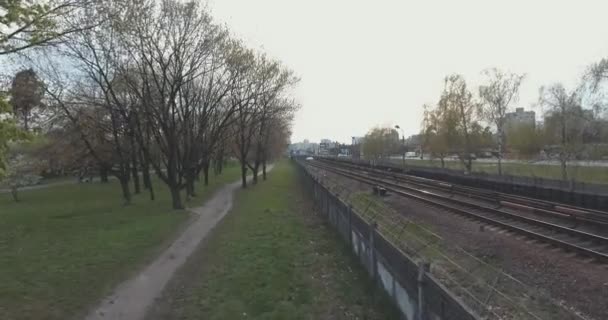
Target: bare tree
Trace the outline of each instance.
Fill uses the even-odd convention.
[[[592,89],[597,90],[599,89],[601,83],[608,79],[608,59],[604,58],[598,62],[591,65],[588,69],[586,73],[585,78],[590,81]]]
[[[126,111],[133,107],[128,102],[119,99],[121,90],[124,86],[121,81],[116,81],[121,77],[117,62],[122,55],[121,38],[117,33],[116,20],[119,14],[131,8],[118,3],[99,3],[77,16],[72,17],[74,24],[95,25],[95,27],[66,35],[59,51],[63,64],[67,63],[72,66],[67,70],[51,67],[47,72],[47,76],[55,80],[46,89],[47,93],[62,112],[78,129],[85,144],[93,156],[99,163],[100,167],[107,168],[118,178],[126,205],[131,202],[131,191],[129,185],[132,173],[134,143],[129,137],[132,131],[132,124]],[[113,160],[111,165],[105,162],[94,147],[93,138],[87,132],[92,132],[108,140],[113,150]],[[81,114],[96,114],[83,123]],[[85,125],[91,126],[95,130],[86,130]]]
[[[128,183],[132,179],[136,194],[140,188],[139,171],[143,174],[144,187],[149,189],[152,200],[154,195],[149,173],[151,167],[171,191],[173,208],[180,209],[184,207],[181,192],[185,189],[187,198],[195,196],[195,182],[202,171],[207,185],[212,158],[216,157],[222,162],[229,145],[234,146],[235,154],[241,161],[244,187],[247,168],[265,167],[270,139],[270,128],[278,128],[277,119],[281,119],[281,128],[290,126],[282,121],[290,121],[294,103],[286,103],[288,96],[285,89],[295,82],[295,77],[278,63],[247,49],[238,41],[229,39],[227,31],[212,22],[211,17],[198,2],[160,1],[145,0],[141,2],[96,3],[90,10],[99,14],[78,16],[83,22],[96,24],[95,28],[73,33],[66,37],[59,51],[63,64],[66,60],[70,66],[64,73],[63,81],[54,81],[57,85],[48,87],[47,91],[70,121],[74,123],[87,147],[103,168],[102,158],[95,150],[95,144],[76,115],[87,110],[99,110],[102,114],[94,125],[104,132],[103,136],[112,138],[112,171],[129,192]]]
[[[259,87],[259,92],[255,98],[254,101],[258,108],[256,121],[255,144],[253,159],[249,167],[252,171],[253,177],[253,182],[257,183],[260,164],[265,163],[265,155],[267,151],[268,144],[270,123],[272,119],[280,119],[282,115],[289,117],[296,106],[294,102],[282,99],[282,96],[289,87],[295,84],[298,80],[291,71],[281,67],[279,63],[268,59],[263,55],[259,57],[257,62],[258,66],[257,79],[261,84]]]
[[[207,116],[210,105],[217,106],[215,99],[196,91],[207,85],[215,85],[214,81],[204,80],[213,75],[218,66],[213,64],[217,48],[225,37],[225,32],[211,22],[211,18],[197,2],[182,3],[171,0],[166,0],[157,5],[152,2],[142,9],[134,11],[122,21],[125,25],[121,29],[126,32],[122,35],[127,58],[125,65],[135,70],[138,76],[130,85],[131,90],[141,102],[137,104],[138,120],[146,122],[150,126],[154,148],[160,152],[161,156],[158,160],[151,157],[151,147],[144,140],[144,132],[138,130],[136,136],[141,148],[155,170],[160,179],[168,185],[172,195],[173,207],[178,209],[183,207],[180,191],[192,182],[197,170],[196,165],[200,156],[198,147],[193,145],[205,125],[199,121]],[[189,190],[189,195],[193,194],[193,190]]]
[[[454,127],[457,151],[460,160],[465,168],[466,172],[471,172],[472,166],[472,154],[476,151],[476,147],[472,138],[473,132],[472,130],[476,122],[474,118],[478,105],[472,94],[468,89],[465,80],[459,75],[451,75],[445,78],[444,89],[437,107],[441,113],[453,120],[448,123]]]
[[[212,158],[218,149],[224,149],[223,138],[234,119],[235,106],[228,102],[228,94],[235,82],[237,74],[230,72],[226,64],[226,55],[231,53],[225,45],[227,38],[220,38],[208,65],[208,70],[200,80],[195,83],[194,90],[195,109],[192,118],[195,119],[187,136],[191,141],[190,158],[192,163],[188,166],[194,170],[186,174],[187,192],[193,197],[194,183],[194,178],[199,176],[201,171],[203,172],[205,185],[209,184],[209,170]]]
[[[285,150],[289,143],[289,139],[291,135],[291,130],[290,125],[293,119],[295,111],[301,107],[294,100],[283,98],[274,101],[264,125],[260,130],[260,144],[258,144],[258,150],[262,150],[256,156],[257,162],[262,164],[262,172],[263,180],[267,179],[267,162],[279,156],[281,151]]]
[[[582,151],[583,143],[583,134],[586,123],[587,122],[582,108],[582,101],[581,88],[569,91],[561,84],[558,83],[551,86],[541,88],[540,93],[540,104],[548,109],[546,113],[544,126],[546,133],[547,142],[555,146],[562,173],[562,179],[567,181],[568,177],[567,166],[569,161],[574,159]]]
[[[482,104],[480,105],[479,112],[481,118],[496,126],[497,133],[498,159],[498,174],[502,176],[502,162],[505,140],[504,128],[505,124],[506,114],[510,106],[510,104],[517,101],[519,88],[525,76],[512,73],[506,73],[495,68],[483,71],[483,74],[487,77],[487,81],[485,85],[480,86],[479,93]]]
[[[257,64],[256,57],[253,51],[246,49],[238,42],[233,42],[231,46],[231,55],[229,61],[229,69],[235,76],[236,80],[234,84],[230,89],[228,103],[235,108],[234,121],[231,127],[233,138],[233,147],[234,153],[239,160],[241,168],[241,183],[243,188],[247,188],[247,174],[249,159],[256,131],[256,124],[259,106],[255,103],[256,95],[258,95],[261,84],[257,79]]]
[[[449,154],[451,150],[450,147],[451,141],[456,135],[456,118],[454,113],[447,109],[438,108],[431,110],[429,105],[425,105],[424,108],[425,120],[423,123],[422,139],[424,139],[424,144],[432,157],[439,158],[441,162],[441,167],[445,169],[445,159]]]
[[[73,125],[89,152],[101,168],[105,168],[119,180],[121,187],[125,204],[131,204],[131,192],[129,186],[130,177],[131,145],[128,139],[128,124],[124,122],[118,111],[107,103],[103,93],[98,90],[95,84],[88,84],[82,81],[76,88],[69,90],[62,86],[58,87],[49,86],[46,90],[47,94],[62,113]],[[99,149],[100,144],[110,146],[112,150],[112,156],[109,161],[104,155],[103,149]]]

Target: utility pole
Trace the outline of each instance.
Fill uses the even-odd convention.
[[[402,136],[402,167],[404,171],[405,169],[405,159],[406,153],[405,142],[405,138],[403,129],[398,125],[395,125],[395,128],[401,130]]]

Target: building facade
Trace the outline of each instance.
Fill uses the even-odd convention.
[[[505,127],[506,131],[515,129],[522,126],[530,126],[534,128],[536,124],[536,119],[534,111],[525,111],[524,108],[516,108],[515,112],[506,113],[505,118]]]

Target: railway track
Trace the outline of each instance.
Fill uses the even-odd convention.
[[[402,196],[453,212],[463,216],[521,234],[527,237],[551,244],[565,250],[575,252],[579,255],[593,259],[603,263],[608,263],[608,238],[603,236],[583,231],[546,221],[505,211],[495,207],[470,202],[447,195],[410,186],[402,182],[393,181],[389,178],[381,178],[355,172],[351,169],[337,168],[322,162],[307,162],[307,165],[331,172],[372,186],[380,186],[393,193]]]
[[[395,179],[406,183],[437,190],[494,203],[501,206],[510,207],[520,210],[526,210],[537,214],[565,218],[577,223],[582,222],[608,227],[608,212],[578,207],[570,205],[516,195],[486,190],[458,185],[436,180],[409,175],[395,172],[391,172],[357,165],[339,162],[330,162],[339,166],[365,171],[382,175],[390,174]]]

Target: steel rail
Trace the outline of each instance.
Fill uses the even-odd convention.
[[[468,202],[451,198],[446,196],[405,186],[388,181],[354,173],[324,165],[309,162],[308,165],[332,172],[369,185],[380,186],[396,194],[407,197],[469,217],[519,233],[529,237],[553,244],[564,249],[573,251],[584,256],[594,258],[604,263],[608,262],[608,254],[593,248],[583,246],[519,226],[477,212],[473,212],[462,208],[454,207],[454,204],[471,208],[484,212],[488,212],[509,219],[558,232],[603,246],[608,245],[608,238],[574,229],[539,220]]]

